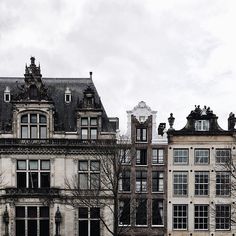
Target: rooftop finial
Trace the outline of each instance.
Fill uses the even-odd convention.
[[[92,76],[93,72],[89,72],[90,76],[90,79],[92,79]]]
[[[35,57],[31,56],[30,61],[31,59],[31,65],[35,65]]]

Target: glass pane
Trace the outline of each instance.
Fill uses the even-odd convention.
[[[99,171],[100,169],[100,162],[98,161],[91,161],[90,164],[90,170],[95,171]]]
[[[30,114],[30,123],[37,123],[37,114]]]
[[[89,223],[91,224],[90,227],[90,236],[100,236],[100,221],[98,220],[93,220]]]
[[[84,207],[80,207],[79,210],[79,218],[88,218],[88,208]]]
[[[28,220],[28,236],[36,236],[37,234],[37,220]]]
[[[40,220],[40,236],[49,236],[49,220]]]
[[[92,126],[96,126],[97,124],[97,118],[90,118],[90,125]]]
[[[45,126],[40,126],[39,129],[39,136],[42,140],[43,139],[47,138],[47,127]]]
[[[88,174],[79,174],[79,188],[82,189],[88,189]]]
[[[88,170],[88,161],[79,161],[79,169],[80,171],[84,171]]]
[[[28,217],[33,218],[37,218],[37,207],[28,207],[27,210],[28,213],[27,214]]]
[[[90,189],[99,189],[100,187],[100,175],[98,174],[91,174],[90,177]]]
[[[38,160],[30,160],[29,163],[29,169],[32,170],[37,170],[38,168]]]
[[[17,170],[26,170],[26,161],[24,160],[18,160],[17,163]]]
[[[28,114],[24,115],[21,117],[21,123],[28,123]]]
[[[48,160],[41,160],[41,170],[50,170],[50,161]]]
[[[36,172],[29,172],[28,177],[29,175],[29,188],[38,188],[38,173]]]
[[[41,173],[41,186],[40,184],[41,188],[49,188],[50,186],[50,173],[46,172],[48,173]]]
[[[26,188],[26,173],[24,172],[18,172],[17,175],[17,188]]]
[[[16,236],[25,236],[25,221],[23,220],[16,220]]]
[[[40,217],[49,217],[49,207],[40,207]]]
[[[21,138],[28,138],[28,126],[21,126]]]
[[[80,220],[79,223],[79,236],[88,236],[88,221],[86,220]]]
[[[37,138],[37,126],[31,126],[30,129],[30,138]]]
[[[90,210],[90,218],[99,218],[100,216],[100,208],[96,207],[92,208]]]
[[[90,131],[90,138],[93,139],[97,139],[97,129],[91,128]]]
[[[88,139],[88,129],[81,129],[82,137],[82,139]]]
[[[16,207],[16,217],[25,217],[25,207]]]
[[[46,123],[46,116],[44,115],[39,115],[39,123]]]
[[[88,118],[81,118],[81,125],[84,126],[88,126]]]

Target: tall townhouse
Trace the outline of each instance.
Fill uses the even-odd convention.
[[[234,129],[235,119],[229,118],[229,131],[221,129],[217,121],[218,118],[209,107],[205,107],[195,106],[195,109],[188,115],[186,126],[180,130],[174,130],[173,127],[174,118],[172,114],[169,120],[171,126],[168,132],[168,139],[169,143],[168,152],[168,232],[168,236],[183,236],[187,235],[196,236],[204,236],[235,235],[236,231],[235,225],[232,224],[233,208],[235,200],[231,190],[231,186],[232,178],[230,168],[227,168],[228,163],[235,162],[235,149],[236,143],[233,135]]]
[[[26,65],[24,77],[0,78],[0,172],[1,176],[0,203],[0,235],[23,236],[50,236],[54,235],[81,236],[105,236],[110,234],[100,219],[107,223],[113,219],[105,216],[110,214],[109,207],[105,207],[97,202],[93,204],[84,204],[83,198],[91,198],[90,194],[94,194],[103,187],[100,178],[102,174],[101,164],[103,160],[98,159],[101,148],[114,142],[115,134],[118,125],[117,119],[108,118],[102,104],[92,80],[92,74],[87,78],[42,78],[40,67],[35,65],[35,59],[32,56],[30,66]],[[68,183],[77,186],[74,191],[80,191],[81,195],[77,202],[76,208],[72,207],[68,200],[72,193],[67,191]],[[103,201],[111,201],[107,198]]]
[[[138,235],[147,236],[157,235],[158,236],[165,235],[166,229],[166,212],[167,176],[166,170],[167,150],[167,138],[165,126],[165,123],[161,123],[157,128],[156,117],[157,112],[152,110],[142,101],[132,110],[127,112],[127,117],[128,121],[127,130],[128,143],[130,143],[131,150],[129,158],[123,161],[123,170],[120,188],[120,226],[123,230],[121,235],[132,236]]]

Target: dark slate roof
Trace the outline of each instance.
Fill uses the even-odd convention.
[[[76,131],[76,117],[75,115],[78,108],[78,104],[83,98],[83,92],[90,86],[95,92],[95,102],[98,103],[100,102],[100,98],[94,85],[92,78],[41,78],[47,89],[49,97],[50,97],[55,105],[56,118],[55,123],[55,131]],[[19,92],[19,87],[24,84],[24,77],[0,77],[0,129],[3,133],[11,130],[12,116],[12,104],[4,102],[4,98],[3,94],[7,86],[11,89],[11,94],[15,94]],[[102,119],[102,131],[114,131],[114,124],[110,123],[103,106],[101,103],[101,108],[103,112]],[[70,104],[65,103],[64,98],[66,87],[68,87],[71,91],[72,96],[72,100]]]

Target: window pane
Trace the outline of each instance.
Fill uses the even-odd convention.
[[[17,188],[26,188],[26,173],[24,172],[18,172],[17,175]]]
[[[82,138],[83,139],[88,139],[88,129],[83,129],[85,128],[81,129],[81,130],[82,136],[81,134]]]
[[[96,207],[92,208],[90,208],[90,218],[94,218],[92,219],[96,218],[99,218],[100,216],[100,208]]]
[[[37,138],[37,126],[30,126],[30,138]]]
[[[100,175],[98,174],[91,174],[90,177],[90,188],[93,189],[99,189],[100,187]]]
[[[124,225],[130,225],[130,199],[122,199],[121,201],[120,199],[119,206],[119,214],[120,216],[119,220],[119,224]]]
[[[27,216],[31,218],[37,218],[37,207],[28,207],[27,210]]]
[[[147,203],[146,199],[141,199],[143,200],[137,200],[136,217],[136,225],[146,225],[147,223]]]
[[[26,161],[24,160],[18,160],[17,163],[17,170],[26,170]]]
[[[92,126],[96,126],[97,124],[97,118],[90,118],[90,125]]]
[[[100,162],[98,161],[91,161],[90,164],[90,170],[95,171],[99,171],[100,169]]]
[[[88,208],[86,207],[80,207],[79,210],[79,218],[88,218]]]
[[[46,138],[47,138],[47,127],[45,126],[40,126],[39,129],[39,137],[43,139]]]
[[[93,128],[91,128],[90,131],[90,138],[93,139],[97,139],[97,129]]]
[[[81,118],[81,125],[84,126],[88,126],[88,118]]]
[[[46,116],[44,115],[39,115],[39,123],[46,123]]]
[[[100,236],[100,221],[98,220],[92,220],[90,223],[90,236]]]
[[[37,114],[30,114],[30,123],[37,123]]]
[[[38,188],[38,173],[36,172],[29,172],[28,177],[29,175],[29,188]]]
[[[29,163],[29,169],[32,170],[38,170],[38,160],[30,160]]]
[[[40,220],[40,236],[49,236],[49,220]]]
[[[155,199],[153,200],[152,201],[152,224],[155,225],[164,225],[163,216],[163,200]]]
[[[44,188],[49,188],[50,186],[50,173],[41,173],[41,187]]]
[[[25,207],[16,207],[16,217],[25,217]]]
[[[49,207],[40,207],[40,217],[49,217]]]
[[[50,170],[50,161],[48,160],[41,160],[41,170]]]
[[[80,171],[84,171],[88,170],[88,161],[79,161],[79,169]]]
[[[28,126],[21,126],[21,138],[28,138]]]
[[[80,220],[79,223],[79,236],[88,236],[88,221],[86,220]]]
[[[37,220],[28,220],[28,236],[36,236],[37,234]]]
[[[16,236],[25,236],[25,221],[23,220],[16,220]]]
[[[82,189],[88,189],[88,174],[79,174],[79,188]]]
[[[24,115],[21,117],[21,123],[28,123],[28,114]]]

